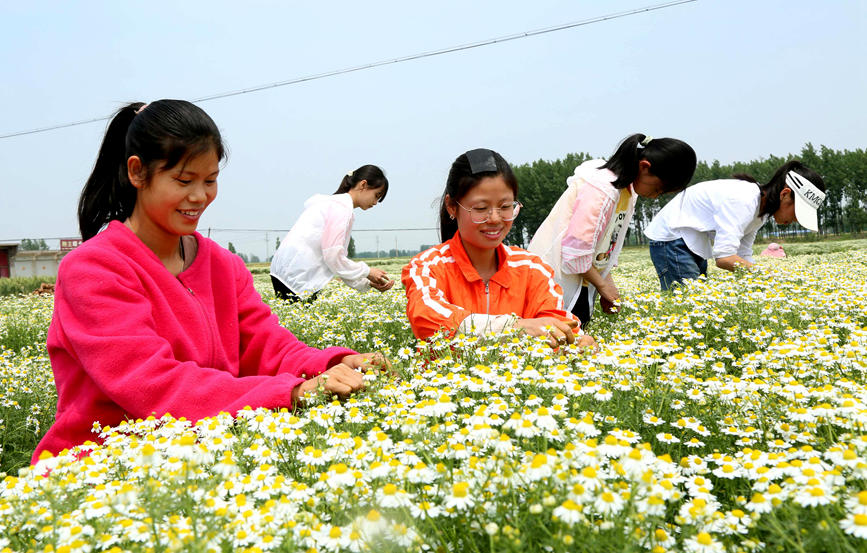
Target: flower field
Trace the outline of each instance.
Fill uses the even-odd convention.
[[[29,454],[53,418],[54,390],[44,342],[52,298],[25,295],[0,299],[0,429],[3,469],[9,473],[0,486],[0,551],[379,551],[691,551],[867,551],[867,255],[864,240],[845,247],[804,245],[786,260],[762,260],[756,270],[737,274],[714,271],[711,276],[662,296],[645,250],[624,255],[616,276],[625,301],[614,318],[597,314],[588,331],[601,343],[599,353],[583,352],[572,346],[553,351],[541,341],[514,334],[499,339],[459,336],[416,343],[405,320],[403,289],[361,295],[334,284],[312,305],[290,305],[274,299],[266,275],[256,275],[257,286],[285,325],[312,346],[347,345],[359,351],[381,351],[392,359],[397,375],[368,374],[366,389],[343,403],[315,397],[310,408],[296,412],[249,409],[192,423],[169,416],[132,421],[115,428],[94,428],[106,441],[78,461],[74,451],[26,469]],[[399,264],[387,268],[396,277]]]

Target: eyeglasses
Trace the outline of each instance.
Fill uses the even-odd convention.
[[[465,207],[456,201],[455,203],[470,214],[471,221],[476,224],[482,224],[489,220],[494,209],[496,209],[500,217],[504,221],[513,221],[518,215],[522,206],[521,202],[515,201],[499,207],[473,207],[469,208]]]

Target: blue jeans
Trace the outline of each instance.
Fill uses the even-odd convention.
[[[682,238],[671,241],[650,241],[650,256],[658,275],[662,292],[668,290],[676,283],[680,283],[685,279],[694,279],[707,274],[707,260],[697,255],[690,250]]]

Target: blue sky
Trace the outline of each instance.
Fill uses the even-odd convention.
[[[530,38],[199,104],[218,122],[231,153],[220,179],[220,195],[204,216],[199,229],[289,229],[309,194],[333,192],[345,172],[368,162],[383,166],[392,184],[386,202],[367,212],[356,211],[355,237],[360,250],[398,246],[408,249],[436,241],[435,231],[363,233],[362,229],[435,227],[436,204],[453,158],[469,148],[486,147],[499,151],[514,165],[581,151],[607,157],[622,138],[634,132],[681,138],[695,147],[700,159],[728,162],[799,151],[806,141],[839,149],[864,148],[867,134],[867,68],[867,1],[702,1]],[[652,0],[613,0],[606,2],[306,2],[4,2],[0,8],[0,134],[108,115],[125,102],[172,98],[189,99],[580,20],[655,4]],[[99,123],[0,140],[0,240],[77,235],[76,200],[92,166],[106,125]],[[213,238],[259,256],[273,250],[274,233],[212,231]]]

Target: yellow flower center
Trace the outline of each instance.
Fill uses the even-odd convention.
[[[466,482],[460,482],[453,485],[453,495],[456,497],[466,497],[468,492],[469,484]]]

